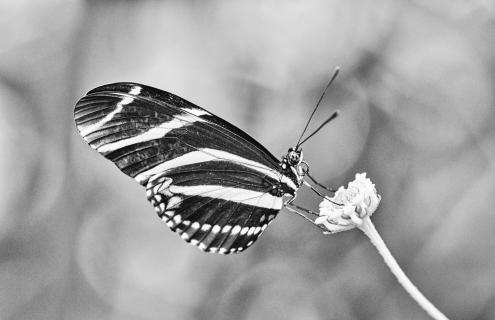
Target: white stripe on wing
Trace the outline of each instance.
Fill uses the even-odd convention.
[[[205,196],[254,206],[277,210],[282,209],[282,198],[267,193],[244,189],[240,188],[228,187],[217,185],[207,185],[181,186],[171,185],[168,190],[174,194],[180,194],[188,196]]]
[[[183,111],[187,112],[199,117],[203,115],[211,115],[211,113],[210,113],[205,110],[204,110],[197,108],[182,108]]]
[[[111,143],[105,144],[96,149],[101,153],[106,154],[127,146],[135,144],[153,140],[162,138],[166,136],[170,131],[176,129],[189,125],[196,121],[205,121],[199,118],[193,117],[187,113],[182,115],[177,115],[171,120],[163,123],[158,126],[151,129],[141,134],[134,136],[130,138],[124,139]]]
[[[231,161],[257,171],[277,181],[280,180],[295,190],[298,189],[291,179],[281,174],[277,171],[262,164],[225,151],[208,148],[202,148],[197,151],[193,151],[160,164],[152,168],[137,175],[135,178],[138,182],[142,183],[154,175],[176,167],[199,163],[217,160],[222,160]]]
[[[129,104],[133,102],[135,98],[131,97],[125,96],[121,101],[116,104],[116,108],[99,121],[81,130],[80,134],[84,137],[99,129],[113,118],[117,114],[121,112],[124,106]],[[134,95],[138,95],[141,91],[142,88],[139,86],[134,86],[130,89],[129,94]]]
[[[129,97],[124,97],[120,102],[116,104],[116,108],[99,121],[80,130],[80,132],[81,136],[85,137],[100,128],[113,118],[115,115],[121,112],[124,106],[129,104],[133,102],[135,98]]]

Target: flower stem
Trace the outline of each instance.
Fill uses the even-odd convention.
[[[362,223],[359,227],[377,249],[380,254],[391,271],[396,277],[398,281],[410,295],[433,319],[440,320],[448,320],[448,318],[431,303],[417,288],[409,279],[402,270],[389,250],[371,221],[369,217],[365,217]]]

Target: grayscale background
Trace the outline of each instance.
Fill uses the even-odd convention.
[[[204,107],[247,131],[278,157],[294,144],[309,114],[335,66],[341,66],[341,73],[317,114],[313,129],[337,108],[342,111],[340,117],[303,146],[313,175],[335,188],[350,181],[356,172],[367,172],[384,198],[372,220],[409,276],[432,301],[452,319],[495,319],[495,89],[495,2],[488,0],[464,1],[327,0],[293,1],[257,0],[227,1],[162,1],[0,0],[0,297],[0,319],[140,320],[157,319],[428,319],[424,312],[402,291],[368,240],[357,230],[326,237],[304,220],[284,210],[252,248],[241,254],[228,257],[203,253],[182,241],[158,219],[140,187],[94,151],[77,135],[72,116],[74,102],[95,86],[118,81],[136,81],[170,91]],[[299,204],[315,209],[320,199],[301,191]]]

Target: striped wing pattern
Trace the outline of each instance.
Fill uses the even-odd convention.
[[[119,169],[146,187],[147,196],[159,215],[173,231],[178,232],[183,239],[207,252],[230,253],[242,251],[254,242],[282,207],[282,196],[273,190],[280,188],[289,193],[297,189],[291,179],[279,172],[278,167],[279,161],[261,145],[241,130],[201,108],[172,94],[136,83],[117,83],[99,87],[91,91],[76,104],[74,114],[77,128],[88,144],[108,159],[114,162]]]
[[[282,199],[267,193],[246,190],[241,187],[226,187],[220,184],[216,185],[201,185],[187,186],[164,175],[153,177],[147,185],[147,195],[149,200],[154,206],[161,219],[174,231],[178,232],[182,239],[195,245],[204,251],[223,254],[240,252],[252,245],[255,241],[277,214],[282,206]]]

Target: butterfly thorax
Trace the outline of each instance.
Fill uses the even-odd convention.
[[[279,165],[280,167],[281,173],[292,181],[294,185],[290,185],[281,181],[278,192],[280,194],[287,194],[294,195],[298,188],[302,185],[304,176],[308,169],[307,163],[303,161],[303,155],[302,150],[295,150],[294,148],[290,148],[287,154],[283,156]]]

